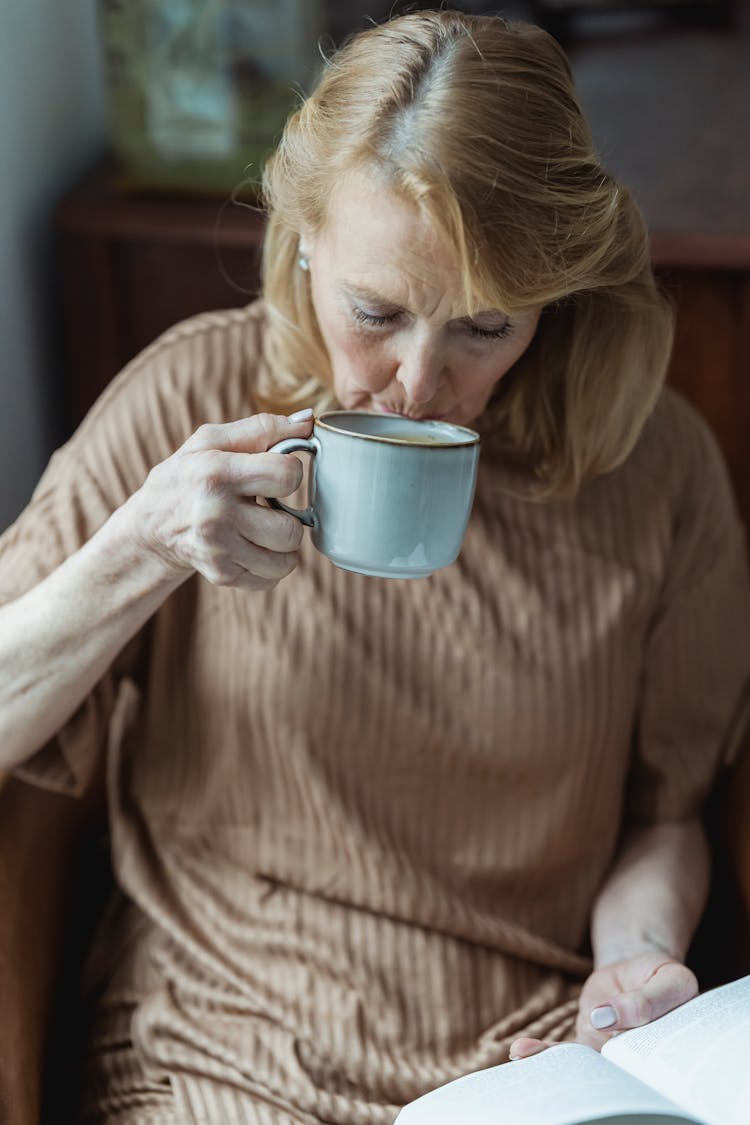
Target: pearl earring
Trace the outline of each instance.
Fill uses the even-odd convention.
[[[308,254],[301,250],[300,251],[298,257],[298,265],[300,269],[307,272],[310,268],[310,258]]]

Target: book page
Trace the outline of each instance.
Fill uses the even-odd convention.
[[[574,1044],[565,1044],[550,1048],[538,1055],[467,1075],[423,1096],[402,1109],[396,1120],[396,1125],[553,1125],[591,1125],[602,1122],[612,1125],[694,1125],[706,1125],[631,1076],[608,1063],[594,1049]]]
[[[649,1025],[622,1033],[608,1042],[603,1052],[606,1057],[705,1120],[710,1125],[747,1125],[750,1120],[750,976],[705,993]]]

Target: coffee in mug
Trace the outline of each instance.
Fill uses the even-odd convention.
[[[474,430],[449,423],[354,411],[328,411],[316,419],[311,439],[286,439],[270,449],[282,453],[305,451],[313,455],[308,508],[298,510],[270,497],[268,503],[295,516],[311,528],[314,546],[339,567],[371,576],[401,578],[425,577],[455,561],[462,544],[475,493],[480,438]]]

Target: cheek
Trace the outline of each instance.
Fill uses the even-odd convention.
[[[383,343],[373,340],[364,340],[352,331],[332,325],[329,332],[325,337],[332,366],[334,387],[339,393],[344,389],[371,391],[381,390],[387,385],[391,377],[391,364]]]
[[[475,371],[477,376],[476,385],[481,386],[489,399],[497,384],[525,353],[534,336],[534,331],[525,334],[523,341],[512,347],[503,350],[498,354],[481,357],[478,361]]]
[[[470,387],[474,391],[473,398],[487,400],[493,393],[498,383],[512,366],[516,359],[516,355],[512,356],[506,355],[495,355],[475,357],[472,366],[466,368],[470,376],[463,385]]]
[[[503,349],[501,354],[475,354],[464,358],[461,374],[458,380],[457,395],[464,421],[470,421],[477,418],[487,406],[501,380],[526,350],[525,346],[509,350]]]

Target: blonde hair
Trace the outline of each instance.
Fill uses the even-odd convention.
[[[436,228],[455,252],[473,307],[496,307],[510,314],[522,307],[545,306],[531,346],[499,383],[488,408],[493,431],[510,461],[532,477],[536,496],[571,496],[585,477],[610,471],[626,459],[659,395],[671,350],[673,313],[654,282],[644,221],[629,192],[602,170],[575,94],[567,61],[559,45],[542,29],[493,16],[474,17],[450,11],[412,13],[355,35],[327,65],[316,90],[289,120],[280,143],[264,170],[263,191],[269,218],[263,258],[264,293],[269,317],[267,343],[270,380],[263,393],[281,407],[333,405],[330,364],[311,301],[308,275],[297,266],[300,232],[322,230],[333,188],[348,171],[377,167],[394,189],[425,208]]]

